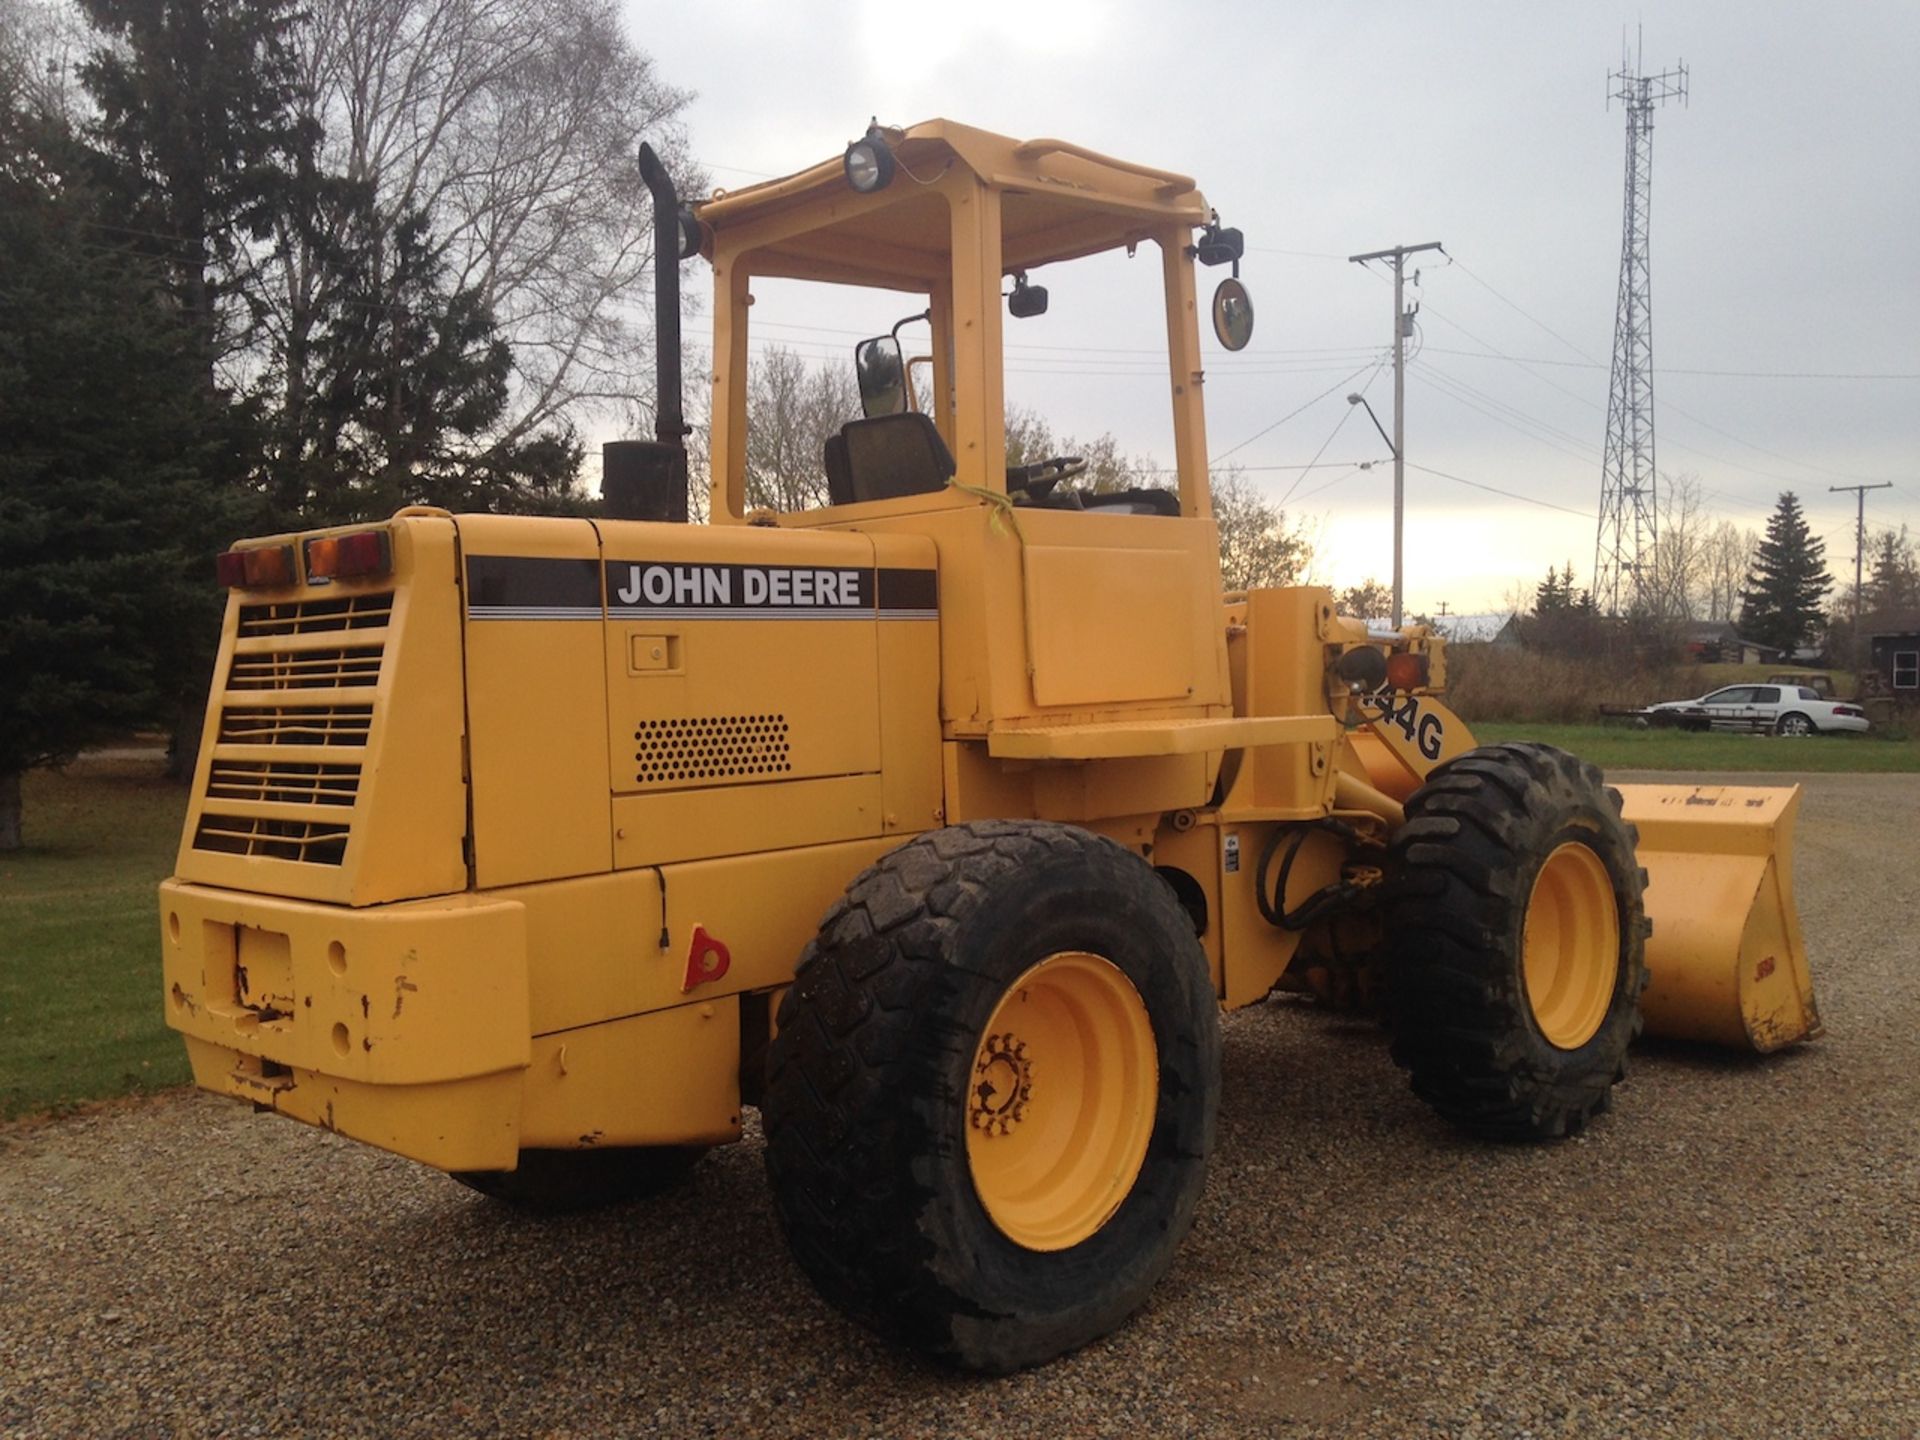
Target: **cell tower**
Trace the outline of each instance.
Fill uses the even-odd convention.
[[[1660,103],[1688,98],[1688,70],[1684,63],[1654,76],[1641,73],[1639,58],[1624,54],[1621,70],[1609,74],[1608,109],[1617,98],[1626,111],[1626,157],[1621,262],[1593,586],[1594,600],[1604,614],[1619,615],[1624,605],[1638,609],[1649,576],[1657,534],[1657,485],[1655,458],[1649,237],[1653,111]]]

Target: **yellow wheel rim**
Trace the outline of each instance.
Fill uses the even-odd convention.
[[[964,1103],[969,1168],[977,1194],[994,1224],[1013,1242],[1035,1251],[1065,1250],[1095,1234],[1121,1206],[1139,1173],[1154,1123],[1158,1086],[1157,1054],[1148,1012],[1134,984],[1110,960],[1085,952],[1059,952],[1034,965],[1007,989],[980,1037]]]
[[[1599,856],[1585,844],[1570,841],[1557,847],[1548,857],[1533,886],[1526,915],[1523,944],[1525,985],[1534,1020],[1548,1041],[1560,1049],[1576,1049],[1592,1038],[1607,1014],[1617,982],[1619,966],[1619,923],[1612,880]]]

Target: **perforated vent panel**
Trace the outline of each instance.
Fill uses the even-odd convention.
[[[783,713],[694,717],[643,721],[635,728],[637,781],[643,786],[775,776],[791,771],[787,721]]]

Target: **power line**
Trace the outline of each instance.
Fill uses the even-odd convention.
[[[1850,372],[1760,371],[1663,366],[1658,371],[1663,376],[1715,377],[1724,378],[1800,380],[1870,381],[1920,381],[1920,372]],[[1509,360],[1516,363],[1567,368],[1602,369],[1609,367],[1598,361],[1575,361],[1536,356],[1516,357],[1490,352],[1480,352],[1436,347],[1434,352],[1467,358]]]
[[[1371,469],[1375,461],[1356,463],[1343,473],[1333,477],[1298,497],[1298,503],[1303,506],[1306,501],[1342,483],[1354,474]]]
[[[1426,370],[1415,372],[1415,379],[1462,405],[1548,448],[1589,465],[1596,457],[1590,448],[1574,448],[1582,443],[1569,437],[1562,439],[1552,437],[1564,434],[1512,408],[1483,395],[1484,405],[1469,396],[1476,394],[1459,382],[1450,380],[1438,372]],[[1509,411],[1519,419],[1510,419],[1489,407],[1490,404]],[[1538,433],[1530,425],[1549,434]]]
[[[1460,259],[1450,255],[1449,261],[1476,283],[1486,289],[1504,304],[1518,313],[1587,362],[1598,368],[1601,364],[1576,345],[1502,293],[1481,277]]]
[[[1363,365],[1342,379],[1236,445],[1210,458],[1209,465],[1215,465],[1298,415],[1347,384],[1366,371],[1367,366]],[[1373,367],[1376,373],[1386,363],[1383,357]]]
[[[1315,454],[1309,468],[1319,460],[1351,416],[1355,407],[1349,404],[1344,408],[1334,426]],[[1284,506],[1305,478],[1308,471],[1303,471],[1283,495],[1278,503]],[[1375,377],[1379,373],[1376,368]]]
[[[1247,473],[1266,472],[1288,472],[1332,469],[1344,466],[1356,469],[1364,468],[1375,462],[1369,461],[1349,461],[1327,462],[1316,461],[1303,464],[1299,463],[1244,465],[1229,466],[1230,471]],[[1144,475],[1178,475],[1178,468],[1171,466],[1138,466],[1130,465],[1126,468],[1132,473]]]
[[[1408,461],[1408,467],[1430,475],[1525,503],[1575,516],[1584,520],[1593,520],[1592,513],[1578,510],[1534,497],[1506,490]]]
[[[1507,354],[1430,303],[1423,303],[1423,311],[1485,347],[1490,356],[1514,365],[1537,382],[1591,409],[1601,409],[1596,402],[1533,370],[1534,364],[1563,364],[1567,362],[1529,360]],[[1809,483],[1807,477],[1779,474],[1670,437],[1666,445],[1727,466],[1744,473],[1793,486],[1803,486]],[[1664,409],[1751,449],[1805,469],[1818,470],[1822,468],[1758,446],[1716,426],[1673,402],[1669,395],[1662,403]],[[1844,472],[1826,471],[1829,475],[1844,479],[1861,478]]]

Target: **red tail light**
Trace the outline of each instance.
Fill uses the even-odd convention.
[[[306,566],[309,582],[385,575],[391,571],[391,552],[389,534],[383,530],[371,530],[342,535],[317,537],[305,541]]]
[[[1837,705],[1833,712],[1836,716],[1843,717],[1860,718],[1866,714],[1862,708],[1849,705]]]
[[[270,588],[289,585],[295,581],[294,553],[292,545],[229,549],[216,557],[216,575],[220,584],[229,588]]]

